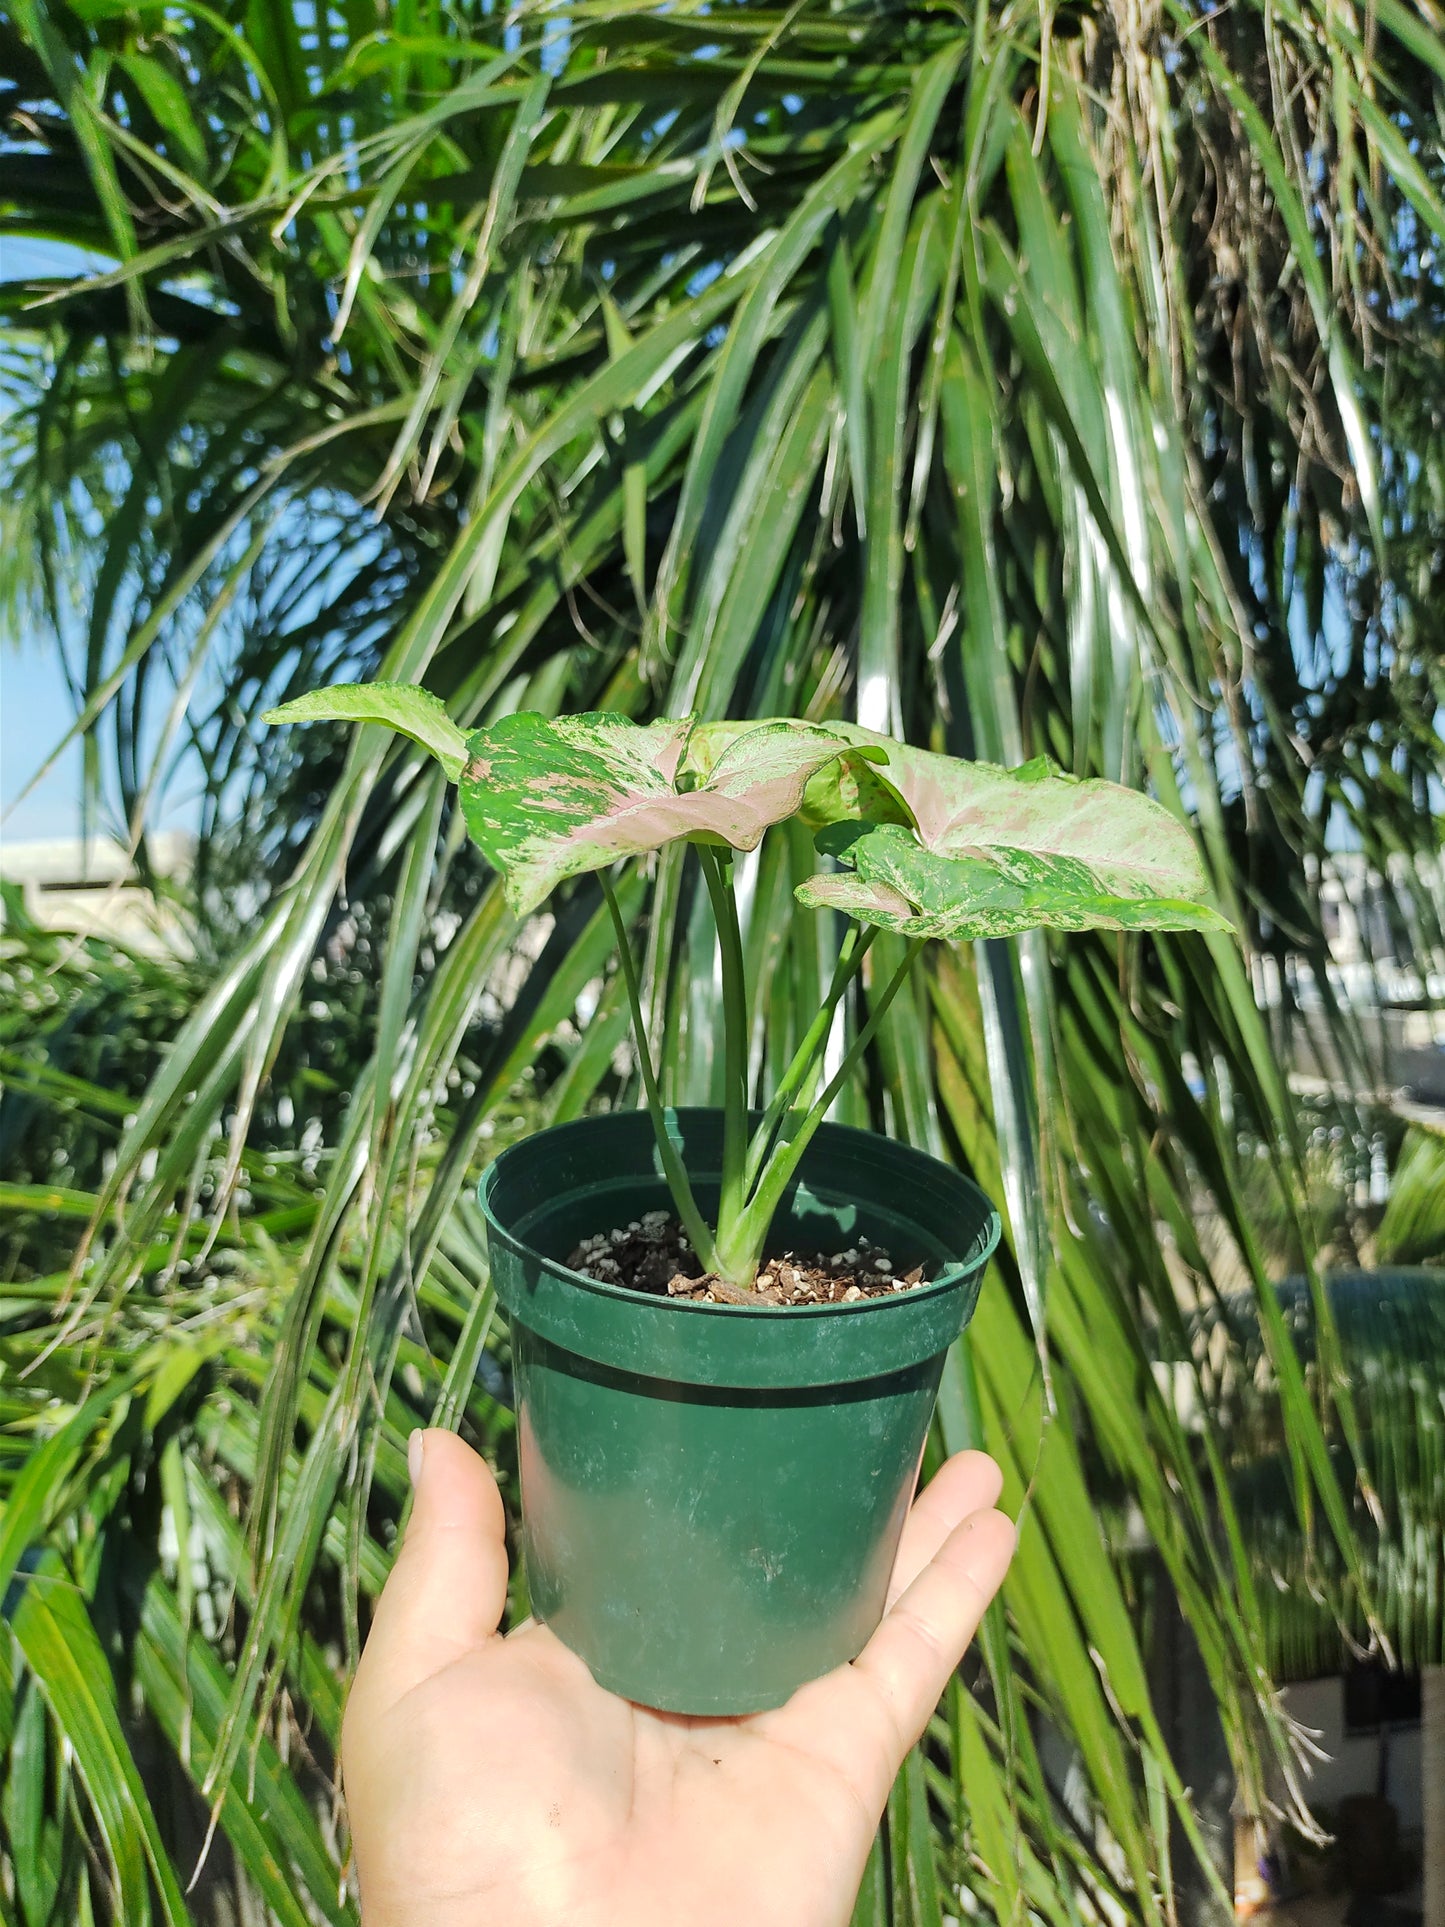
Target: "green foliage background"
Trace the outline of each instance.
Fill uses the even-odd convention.
[[[7,925],[3,1336],[0,1913],[21,1920],[353,1919],[333,1761],[343,1687],[404,1506],[404,1437],[420,1422],[457,1423],[512,1476],[506,1364],[469,1192],[508,1134],[635,1097],[605,913],[590,882],[519,930],[449,814],[440,773],[378,732],[262,732],[260,711],[318,683],[369,674],[425,681],[465,724],[520,708],[845,716],[942,749],[1143,783],[1193,823],[1222,901],[1248,939],[1079,937],[935,952],[842,1110],[961,1162],[1006,1206],[1008,1241],[945,1380],[934,1450],[986,1442],[1026,1523],[1005,1602],[896,1791],[857,1917],[930,1926],[961,1907],[1073,1925],[1112,1901],[1141,1923],[1224,1907],[1202,1822],[1150,1687],[1151,1615],[1185,1615],[1248,1803],[1293,1759],[1231,1456],[1187,1312],[1250,1293],[1289,1533],[1347,1618],[1377,1622],[1350,1502],[1369,1469],[1319,1269],[1353,1234],[1313,1209],[1308,1135],[1282,1070],[1297,1026],[1325,1027],[1346,1070],[1320,1124],[1368,1142],[1370,1076],[1348,1014],[1330,1003],[1317,886],[1326,842],[1354,839],[1391,883],[1398,945],[1438,957],[1442,653],[1442,24],[1432,4],[1012,5],[575,6],[148,4],[14,0],[0,12],[1,232],[71,242],[102,258],[83,283],[5,288],[4,590],[13,621],[45,625],[73,680],[93,806],[140,835],[178,761],[205,774],[188,962],[160,965]],[[676,1101],[715,1096],[713,951],[692,883],[668,859],[625,887]],[[836,933],[788,908],[810,851],[774,834],[748,875],[759,1094],[818,1005]],[[1317,1322],[1306,1360],[1270,1278],[1297,1268]],[[1299,964],[1326,986],[1323,1012],[1296,1007]],[[1283,1001],[1256,998],[1272,958]]]

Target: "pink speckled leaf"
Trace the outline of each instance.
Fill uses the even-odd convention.
[[[1081,862],[1107,893],[1124,897],[1196,900],[1208,896],[1208,881],[1192,834],[1163,805],[1139,791],[1098,779],[1076,779],[1039,758],[1011,772],[985,763],[970,763],[895,744],[881,773],[909,806],[923,847],[940,855],[957,856],[1003,850]]]
[[[719,748],[715,740],[698,756],[691,756],[691,720],[638,725],[621,716],[599,712],[554,720],[526,711],[471,734],[459,789],[471,837],[503,875],[508,901],[519,915],[537,907],[560,881],[686,837],[723,843],[739,849],[754,849],[768,826],[797,812],[808,777],[845,747],[831,731],[803,723],[770,722],[737,729]]]
[[[806,905],[836,907],[866,922],[912,935],[959,939],[1011,934],[1031,927],[1227,929],[1213,904],[1205,870],[1188,828],[1153,799],[1120,785],[1066,776],[1041,759],[1012,772],[937,755],[843,725],[855,755],[872,744],[886,748],[886,761],[859,774],[849,758],[824,770],[809,785],[805,808],[812,821],[825,823],[818,846],[848,864],[849,874],[821,876],[799,886],[797,895]],[[869,805],[878,791],[892,792],[886,811]]]

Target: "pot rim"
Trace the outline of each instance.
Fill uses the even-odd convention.
[[[596,1134],[596,1126],[647,1116],[640,1111],[606,1112],[543,1128],[501,1151],[483,1173],[477,1193],[489,1234],[498,1234],[517,1251],[543,1260],[550,1271],[575,1288],[609,1302],[628,1303],[687,1316],[722,1317],[736,1321],[785,1319],[813,1322],[834,1317],[880,1313],[888,1308],[919,1304],[956,1288],[961,1277],[981,1273],[1001,1242],[1002,1228],[999,1212],[975,1181],[953,1166],[933,1158],[958,1184],[968,1188],[987,1209],[987,1223],[963,1256],[944,1265],[938,1276],[905,1292],[844,1303],[785,1306],[761,1301],[757,1306],[673,1298],[586,1276],[556,1258],[547,1257],[494,1214],[492,1199],[504,1162],[542,1137],[553,1138],[565,1133]],[[823,1126],[831,1143],[852,1139],[857,1148],[885,1145],[914,1156],[932,1158],[932,1154],[877,1132],[829,1122]],[[669,1119],[721,1113],[708,1107],[668,1108]],[[585,1197],[590,1189],[605,1195],[612,1185],[580,1186],[571,1195]]]

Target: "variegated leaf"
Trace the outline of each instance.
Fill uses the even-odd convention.
[[[1156,928],[1215,930],[1229,927],[1214,909],[1197,902],[1152,895],[1129,895],[1104,887],[1093,869],[1078,858],[1004,846],[956,857],[925,850],[914,832],[897,824],[850,826],[850,841],[837,852],[855,867],[852,871],[815,877],[797,887],[797,899],[811,907],[833,907],[861,921],[912,936],[958,940],[1005,936],[1040,926],[1068,930],[1098,927],[1129,929]]]
[[[1033,927],[1222,929],[1230,927],[1212,906],[1206,874],[1190,832],[1157,801],[1123,786],[1065,776],[1041,758],[1015,771],[940,756],[843,725],[858,751],[882,744],[887,760],[869,769],[848,758],[814,778],[806,796],[808,812],[824,825],[818,847],[844,860],[852,874],[819,876],[797,888],[804,904],[837,908],[864,921],[912,935],[954,940],[1005,935]],[[906,813],[915,827],[877,819]],[[882,791],[892,792],[883,813],[875,805]]]
[[[470,835],[504,877],[508,901],[519,915],[536,908],[560,881],[686,837],[753,850],[767,827],[797,812],[808,777],[842,750],[841,739],[823,727],[774,721],[743,729],[715,757],[689,758],[693,725],[688,719],[643,725],[603,711],[554,720],[526,711],[471,735],[461,781],[462,803]]]

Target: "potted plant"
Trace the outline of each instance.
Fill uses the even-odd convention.
[[[1004,936],[1035,927],[1223,929],[1188,830],[1147,796],[1105,782],[1073,780],[1041,760],[1012,772],[920,750],[847,724],[634,722],[616,714],[514,714],[467,734],[417,686],[377,684],[316,691],[269,715],[270,722],[335,719],[384,723],[425,745],[457,783],[467,827],[524,917],[566,879],[595,871],[613,918],[646,1110],[599,1115],[544,1131],[502,1153],[481,1180],[494,1285],[511,1323],[520,1447],[524,1554],[533,1608],[609,1688],[655,1707],[697,1714],[761,1710],[859,1650],[879,1618],[946,1353],[969,1319],[1000,1224],[987,1199],[956,1171],[908,1147],[824,1120],[927,942]],[[665,1109],[645,1024],[637,964],[609,871],[681,839],[693,845],[716,923],[723,1009],[724,1105],[715,1112]],[[769,828],[801,814],[825,863],[795,896],[845,924],[827,997],[761,1111],[749,1105],[747,1044],[751,1029],[733,865]],[[830,1076],[822,1068],[836,1013],[884,930],[902,936],[901,957],[870,983],[866,1015]]]

